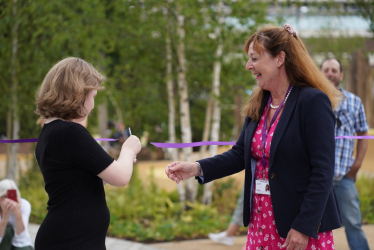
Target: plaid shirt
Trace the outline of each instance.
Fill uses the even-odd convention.
[[[352,136],[359,132],[366,132],[369,128],[366,119],[363,105],[359,97],[341,88],[340,89],[344,96],[344,97],[339,106],[335,108],[334,112],[336,116],[336,123],[335,130],[336,136]],[[347,174],[354,162],[353,152],[354,148],[354,139],[336,139],[335,158],[335,168],[334,179],[340,179]]]

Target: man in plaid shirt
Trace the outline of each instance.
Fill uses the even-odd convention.
[[[361,215],[359,207],[359,202],[357,190],[355,184],[357,173],[361,166],[368,146],[368,139],[361,139],[357,141],[357,150],[356,159],[353,157],[354,139],[337,139],[335,153],[335,170],[333,183],[337,197],[350,249],[355,250],[369,250],[369,248],[366,237],[361,228]],[[359,97],[339,87],[339,83],[343,78],[343,73],[340,61],[336,59],[327,59],[321,64],[321,69],[324,74],[330,81],[335,86],[341,90],[344,97],[339,106],[334,110],[336,117],[336,136],[366,135],[369,128],[367,124],[363,105]]]

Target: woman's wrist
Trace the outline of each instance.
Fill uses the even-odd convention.
[[[199,162],[195,162],[195,163],[197,166],[197,174],[194,176],[201,176],[199,177],[203,176],[203,174],[201,166]]]

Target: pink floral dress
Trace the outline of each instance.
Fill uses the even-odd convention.
[[[246,247],[247,250],[269,250],[280,249],[286,240],[280,236],[277,231],[274,218],[272,202],[269,195],[257,194],[253,191],[253,206],[251,214],[251,219],[249,225]],[[261,172],[264,169],[260,163],[262,158],[262,130],[267,112],[267,107],[266,107],[254,135],[252,141],[251,150],[252,156],[257,159],[255,176],[255,180],[263,178]],[[306,250],[326,250],[335,249],[334,244],[332,231],[317,234],[319,239],[315,239],[310,237],[308,243]],[[265,146],[265,156],[266,160],[265,173],[265,179],[268,179],[268,165],[271,141],[276,127],[278,123],[280,114],[268,131],[268,135]]]

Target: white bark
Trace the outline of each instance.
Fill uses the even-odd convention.
[[[213,97],[210,95],[207,106],[206,110],[205,119],[205,123],[204,128],[202,141],[208,141],[210,132],[212,116],[212,112],[214,101],[214,97]],[[201,159],[205,158],[205,154],[207,147],[207,145],[204,145],[200,147],[200,157]]]
[[[98,106],[98,120],[100,137],[102,138],[106,138],[107,137],[106,132],[108,128],[107,125],[108,120],[107,109],[107,103],[106,99],[99,105]],[[109,144],[107,141],[103,141],[102,140],[101,145],[106,152],[109,152]]]
[[[180,10],[179,9],[177,18],[178,20],[177,30],[178,38],[177,52],[178,56],[178,82],[180,101],[180,116],[182,139],[182,143],[188,143],[192,142],[192,138],[190,118],[189,102],[188,91],[188,87],[185,78],[185,73],[186,69],[185,64],[185,56],[184,39],[185,35],[184,22],[184,16],[180,14]],[[194,202],[196,198],[197,192],[197,185],[194,179],[190,178],[191,179],[185,180],[186,184],[187,192],[186,197],[189,201]],[[184,157],[184,161],[191,162],[192,160],[192,148],[188,147],[189,148],[183,148]]]
[[[12,138],[12,133],[11,135],[12,127],[11,129],[12,123],[12,114],[10,108],[7,113],[7,130],[6,135],[9,140]],[[6,144],[6,164],[5,171],[6,169],[5,176],[7,176],[8,175],[10,166],[11,150],[11,144]]]
[[[13,18],[15,19],[12,30],[12,89],[12,101],[11,108],[13,123],[13,134],[12,139],[15,140],[19,139],[20,123],[19,119],[18,102],[17,92],[18,86],[17,66],[18,43],[18,30],[19,22],[17,19],[17,0],[13,0]],[[11,145],[11,154],[12,156],[10,161],[9,170],[7,178],[14,180],[15,178],[17,166],[17,159],[19,146],[18,142]]]
[[[125,128],[126,127],[124,121],[120,107],[118,103],[114,97],[111,91],[108,91],[108,93],[109,99],[111,103],[115,109],[116,114],[117,118],[117,123],[123,125],[123,130],[119,132],[121,132],[124,138],[124,140],[128,140],[126,139],[128,138],[126,133]]]
[[[219,14],[219,25],[216,30],[217,37],[219,38],[219,44],[216,51],[216,56],[215,54],[216,59],[214,63],[213,74],[212,94],[214,98],[213,105],[213,110],[212,125],[210,137],[210,141],[219,141],[220,122],[221,116],[221,110],[219,101],[220,93],[219,87],[220,87],[221,60],[223,50],[223,42],[221,38],[221,30],[222,30],[221,26],[223,22],[223,12],[222,14],[223,7],[223,3],[224,2],[220,1],[218,10]],[[202,203],[207,205],[211,204],[212,200],[212,192],[211,187],[213,184],[213,182],[204,185],[204,190],[202,199]],[[218,146],[213,144],[210,148],[210,157],[216,156]]]
[[[166,41],[167,73],[166,71],[167,81],[168,100],[169,112],[169,143],[176,143],[175,122],[175,112],[174,89],[174,85],[172,75],[172,58],[171,41],[169,31],[167,33]],[[186,194],[183,182],[180,182],[177,186],[179,197],[181,204],[185,204],[184,203],[186,199]],[[170,148],[171,153],[172,161],[178,161],[178,152],[176,148]],[[170,27],[170,23],[168,26]],[[169,24],[169,19],[168,22]]]

